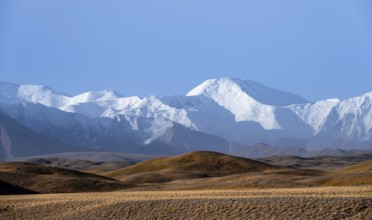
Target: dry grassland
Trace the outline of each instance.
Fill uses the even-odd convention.
[[[372,186],[364,186],[362,187],[334,187],[267,189],[227,190],[201,190],[179,191],[131,191],[88,193],[60,194],[24,195],[0,196],[0,219],[324,219],[372,219]]]

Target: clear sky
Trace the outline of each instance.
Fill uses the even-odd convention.
[[[133,95],[145,96],[150,94],[161,96],[172,94],[181,95],[207,79],[226,76],[253,80],[274,88],[293,92],[313,101],[332,97],[346,98],[359,95],[372,90],[372,0],[366,0],[254,0],[234,0],[230,1],[206,0],[83,0],[63,0],[59,1],[43,0],[0,0],[0,80],[26,84],[45,84],[58,91],[76,94],[90,90],[113,89],[126,96]]]

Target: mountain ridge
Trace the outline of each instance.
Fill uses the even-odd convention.
[[[310,102],[303,98],[294,94],[270,88],[256,82],[225,77],[207,80],[194,88],[184,96],[167,96],[159,98],[152,96],[142,98],[137,96],[125,97],[111,90],[95,92],[87,92],[74,96],[68,96],[57,92],[46,86],[22,85],[0,82],[0,110],[27,127],[38,133],[49,135],[71,143],[102,149],[109,145],[119,149],[125,145],[146,146],[155,143],[176,149],[186,152],[190,150],[215,150],[227,153],[231,144],[250,145],[261,142],[273,145],[284,144],[289,147],[300,147],[310,150],[318,150],[322,148],[363,149],[371,149],[372,137],[372,92],[344,100],[333,99]]]

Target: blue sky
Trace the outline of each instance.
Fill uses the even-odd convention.
[[[226,76],[254,80],[271,87],[296,93],[313,101],[332,97],[346,98],[359,95],[372,90],[372,0],[310,0],[306,1],[290,0],[258,0],[254,1],[242,0],[227,1],[209,0],[149,1],[137,0],[133,1],[115,0],[106,1],[86,0],[67,0],[61,1],[39,0],[28,1],[18,0],[0,0],[0,80],[26,84],[45,84],[57,90],[75,94],[90,90],[113,89],[126,96],[133,95],[147,96],[151,94],[159,96],[171,94],[181,95],[207,79]]]

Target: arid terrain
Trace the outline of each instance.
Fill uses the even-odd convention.
[[[9,163],[0,163],[0,185],[5,186],[0,189],[0,194],[23,194],[24,189],[30,190],[36,193],[70,193],[75,192],[110,191],[122,189],[127,187],[126,185],[118,181],[102,176],[94,174],[59,168],[46,166],[27,162],[13,162]]]
[[[372,219],[372,187],[318,187],[316,188],[300,188],[230,190],[203,190],[181,191],[160,191],[128,192],[124,191],[116,192],[61,194],[30,195],[0,196],[0,219],[343,219]]]
[[[109,162],[94,162],[87,160],[45,159],[41,158],[33,161],[0,163],[0,215],[0,219],[206,219],[372,219],[372,164],[371,155],[363,155],[352,157],[323,157],[305,158],[288,156],[260,159],[260,161],[213,152],[199,151],[172,157],[155,158],[134,164]],[[65,169],[66,166],[76,170]]]

